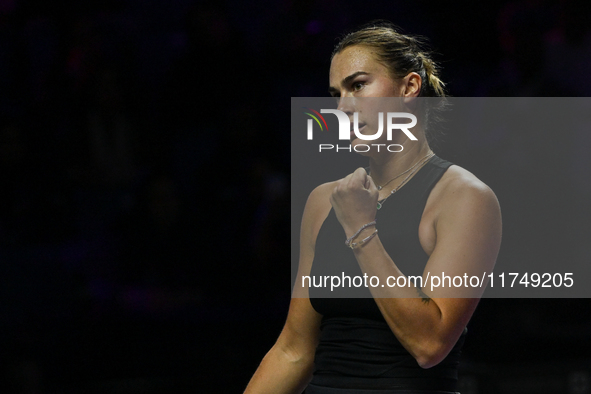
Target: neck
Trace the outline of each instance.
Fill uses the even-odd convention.
[[[370,173],[376,185],[383,185],[394,177],[407,170],[432,152],[425,139],[421,139],[418,141],[409,141],[402,144],[404,149],[400,152],[383,154],[370,157]],[[387,186],[390,188],[400,183],[403,179],[397,179]]]

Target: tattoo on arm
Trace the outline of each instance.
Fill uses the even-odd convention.
[[[417,287],[416,287],[418,295],[421,297],[422,301],[424,304],[428,304],[430,301],[431,300],[429,296],[424,293],[421,288]]]

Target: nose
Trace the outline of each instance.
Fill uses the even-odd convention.
[[[354,97],[341,96],[339,99],[337,109],[347,114],[348,117],[352,117],[354,112],[355,112],[355,101]]]

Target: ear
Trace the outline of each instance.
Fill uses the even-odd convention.
[[[422,80],[419,74],[415,72],[411,72],[405,76],[402,80],[402,95],[405,99],[405,102],[412,101],[414,98],[419,96],[421,89],[422,84]]]

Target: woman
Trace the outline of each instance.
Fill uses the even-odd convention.
[[[373,148],[363,154],[369,158],[369,169],[360,168],[343,179],[321,185],[310,194],[304,211],[300,237],[300,264],[297,278],[324,274],[337,269],[351,275],[364,275],[400,279],[417,272],[426,280],[428,275],[470,276],[492,271],[499,250],[501,235],[501,218],[499,205],[494,193],[471,173],[433,155],[426,137],[422,121],[412,129],[416,142],[403,133],[392,135],[403,148],[398,154]],[[484,288],[471,289],[470,298],[451,298],[450,288],[432,288],[428,285],[399,287],[366,287],[359,291],[370,291],[373,298],[322,298],[327,292],[296,281],[287,320],[276,343],[264,358],[248,386],[245,393],[332,393],[447,393],[456,391],[458,358],[466,327]],[[408,113],[416,110],[417,97],[441,97],[445,95],[435,65],[417,38],[401,34],[390,23],[377,23],[362,28],[346,36],[337,46],[333,54],[330,71],[330,93],[339,99],[339,108],[353,120],[353,112],[359,112],[360,134],[375,135],[376,125],[369,121],[368,107],[361,108],[366,97],[397,97]],[[352,146],[366,142],[351,133]],[[346,238],[349,249],[341,244]]]

